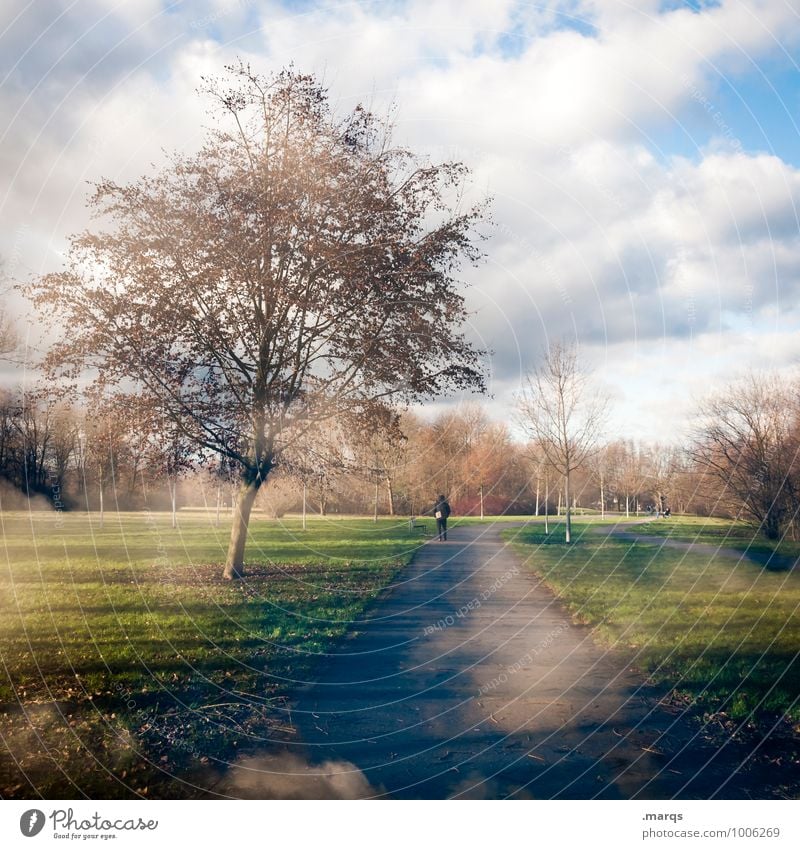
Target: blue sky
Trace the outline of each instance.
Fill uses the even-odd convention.
[[[469,331],[490,349],[495,412],[504,419],[521,380],[553,337],[572,334],[615,398],[619,426],[644,439],[670,439],[690,426],[694,400],[748,368],[793,371],[800,356],[800,69],[800,16],[793,0],[722,0],[716,3],[604,0],[522,3],[511,0],[412,0],[365,3],[205,0],[168,4],[155,0],[82,0],[42,4],[11,1],[0,9],[0,101],[5,119],[0,150],[0,256],[7,276],[18,279],[58,267],[68,234],[84,226],[88,180],[134,178],[162,160],[164,149],[191,149],[200,137],[204,106],[195,93],[201,78],[240,55],[265,73],[289,63],[322,76],[342,111],[365,99],[374,106],[398,105],[397,139],[436,158],[454,155],[473,167],[476,193],[493,194],[495,227],[484,267],[464,274],[474,312]],[[44,345],[28,306],[11,294],[9,302],[35,349]]]

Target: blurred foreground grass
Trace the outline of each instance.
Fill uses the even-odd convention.
[[[410,558],[423,538],[403,520],[310,519],[304,532],[299,519],[282,522],[254,517],[247,553],[247,578],[233,583],[220,579],[230,525],[215,526],[208,514],[180,514],[178,529],[172,529],[168,513],[107,514],[102,529],[97,514],[0,513],[3,549],[0,571],[0,797],[102,798],[138,795],[174,797],[197,795],[190,777],[282,733],[290,733],[282,708],[285,694],[294,683],[306,680],[323,653]]]

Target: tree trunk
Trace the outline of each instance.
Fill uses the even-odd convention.
[[[536,482],[535,509],[535,516],[539,516],[539,509],[540,483],[540,479],[537,475]]]
[[[762,524],[762,531],[765,537],[770,540],[776,540],[780,538],[780,518],[775,510],[769,510],[766,515]]]
[[[172,521],[172,528],[177,529],[176,495],[177,489],[177,482],[170,478],[169,483],[171,501]]]
[[[102,529],[104,525],[104,488],[101,483],[99,491],[99,506],[100,516],[99,520],[100,528]]]
[[[625,508],[626,518],[630,518],[630,513],[629,496],[630,495],[626,494],[625,501]]]
[[[218,482],[216,494],[216,511],[215,526],[219,527],[220,519],[221,493],[221,484],[222,483]]]
[[[260,481],[255,481],[248,483],[242,483],[233,513],[233,519],[229,547],[223,577],[229,580],[240,578],[244,575],[244,554],[251,511],[260,485]]]
[[[305,481],[303,483],[302,510],[302,529],[305,531],[307,528],[307,485]]]
[[[560,517],[561,515],[562,503],[562,491],[563,490],[559,489],[558,497],[557,512],[557,517],[561,518]]]
[[[394,496],[392,482],[391,478],[387,477],[386,481],[388,498],[388,510],[390,516],[394,516],[395,511],[394,506]]]
[[[376,524],[378,520],[378,513],[379,491],[379,484],[376,480],[375,486],[374,507],[374,512],[373,520]]]
[[[604,484],[604,480],[601,474],[600,481],[600,491],[601,513],[601,519],[605,519],[605,503]]]
[[[549,478],[545,477],[545,502],[544,506],[545,510],[544,515],[544,519],[545,535],[549,534]]]
[[[480,490],[480,517],[482,521],[484,518],[484,499],[483,486],[481,483]]]
[[[571,516],[570,493],[570,474],[568,470],[565,475],[564,491],[565,497],[566,513],[565,536],[565,541],[567,544],[571,543]]]

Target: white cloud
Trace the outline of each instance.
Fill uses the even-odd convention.
[[[55,28],[47,29],[53,17],[28,7],[2,40],[10,75],[0,91],[0,107],[11,117],[0,160],[8,188],[0,203],[6,233],[0,254],[23,254],[19,265],[37,272],[55,265],[66,234],[85,225],[85,181],[107,176],[122,180],[147,170],[163,148],[192,148],[198,141],[204,106],[194,92],[201,78],[240,54],[265,72],[290,62],[323,75],[341,109],[365,97],[379,107],[395,99],[399,106],[398,138],[415,148],[463,159],[475,169],[476,193],[494,193],[496,228],[485,267],[471,273],[475,334],[497,350],[494,366],[499,386],[510,386],[532,362],[547,336],[573,332],[598,355],[606,350],[615,364],[620,394],[658,378],[670,393],[699,348],[719,369],[765,348],[740,346],[742,336],[769,342],[777,360],[795,356],[784,322],[797,317],[788,308],[798,293],[800,171],[777,158],[698,140],[703,152],[695,161],[658,153],[660,136],[713,94],[716,80],[795,44],[800,28],[797,13],[783,0],[728,1],[696,13],[686,8],[663,12],[661,1],[573,0],[542,6],[477,0],[308,6],[294,12],[277,2],[253,4],[242,0],[213,0],[164,10],[153,0],[125,4],[96,0],[81,17],[66,11]],[[22,240],[13,235],[22,223],[29,228]],[[718,123],[710,128],[722,136],[730,129]],[[665,364],[653,371],[654,350]]]

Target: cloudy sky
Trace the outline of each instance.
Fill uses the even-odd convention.
[[[0,255],[6,277],[21,279],[59,266],[67,234],[84,227],[87,180],[136,177],[161,159],[163,149],[189,149],[197,143],[203,122],[203,101],[194,93],[200,78],[238,56],[265,73],[290,63],[322,75],[339,110],[362,102],[398,105],[398,140],[437,158],[458,158],[473,167],[475,192],[494,195],[494,226],[484,266],[468,273],[472,334],[490,349],[495,415],[503,418],[522,374],[536,363],[548,338],[573,336],[615,399],[615,431],[647,439],[671,439],[685,431],[695,399],[748,368],[792,370],[800,354],[800,69],[800,6],[796,0],[568,0],[536,3],[507,0],[409,0],[405,2],[323,2],[116,0],[5,0],[0,7]],[[33,346],[40,345],[35,318],[13,294],[7,296]]]

